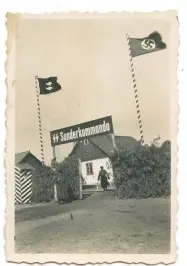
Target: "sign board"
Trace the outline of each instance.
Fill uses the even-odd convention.
[[[109,134],[113,134],[113,128],[112,119],[111,115],[106,117],[102,118],[83,123],[64,128],[56,130],[50,132],[51,142],[52,147],[59,145],[68,143],[73,142],[84,139],[90,138],[94,136]]]

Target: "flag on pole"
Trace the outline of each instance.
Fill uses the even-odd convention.
[[[166,44],[162,41],[162,37],[160,33],[156,32],[154,32],[149,35],[149,36],[142,38],[130,38],[129,36],[129,42],[131,50],[131,56],[134,57],[149,53],[150,53],[163,50],[164,49],[166,49]]]
[[[42,95],[53,93],[58,91],[61,90],[61,86],[57,81],[57,77],[51,77],[47,78],[38,78],[40,93]]]

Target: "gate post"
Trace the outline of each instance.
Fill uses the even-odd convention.
[[[57,188],[57,184],[55,182],[54,184],[54,201],[58,201]]]
[[[54,172],[55,172],[55,168],[56,156],[56,152],[55,147],[52,147],[53,151],[53,158],[51,164],[51,166]],[[56,179],[53,186],[54,190],[54,201],[57,202],[58,200],[57,186]]]
[[[79,173],[79,199],[82,200],[82,172],[81,163],[81,159],[78,159]]]
[[[115,135],[113,134],[111,134],[112,141],[113,149],[116,150],[116,148]]]
[[[111,135],[112,142],[113,148],[113,149],[116,153],[117,149],[115,140],[115,136],[114,133],[112,134]],[[113,184],[116,184],[115,183],[115,182],[114,178],[115,180],[114,168],[112,164],[112,162],[110,158],[109,159],[109,160],[111,164],[113,174]],[[115,185],[114,186],[115,187],[115,191],[116,189]]]

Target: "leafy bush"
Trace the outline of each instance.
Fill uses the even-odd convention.
[[[54,181],[56,176],[55,173],[50,167],[43,165],[34,172],[33,171],[32,182],[32,194],[31,201],[34,202],[49,202],[53,200],[54,198]]]
[[[78,161],[75,156],[68,156],[63,162],[57,163],[54,161],[52,161],[52,168],[44,165],[42,166],[33,173],[32,182],[32,195],[31,202],[51,202],[54,198],[54,183],[58,184],[57,185],[57,192],[59,200],[63,200],[64,202],[68,202],[73,200],[77,198],[79,194],[79,182]]]
[[[117,153],[113,153],[111,156],[114,172],[114,180],[117,192],[119,198],[146,198],[153,197],[170,196],[170,186],[171,174],[170,165],[171,161],[170,142],[166,142],[160,147],[155,139],[150,146],[146,145],[144,146],[140,145],[136,149],[127,151],[122,149],[117,151]]]
[[[74,156],[70,156],[66,158],[65,159],[63,162],[56,164],[55,168],[56,170],[56,172],[59,178],[58,183],[58,197],[59,199],[65,201],[63,202],[68,202],[73,200],[77,198],[79,194],[79,174],[78,161],[76,157]]]

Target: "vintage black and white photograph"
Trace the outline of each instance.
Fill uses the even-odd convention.
[[[8,199],[7,212],[6,238],[8,259],[17,262],[72,262],[76,263],[97,262],[142,262],[147,263],[174,262],[176,258],[176,227],[177,195],[176,183],[177,153],[176,137],[177,133],[177,72],[178,25],[176,11],[146,13],[73,13],[33,15],[29,14],[7,14],[8,37],[7,44],[7,85],[8,89],[7,108],[7,154],[6,158],[7,176],[7,195]]]

